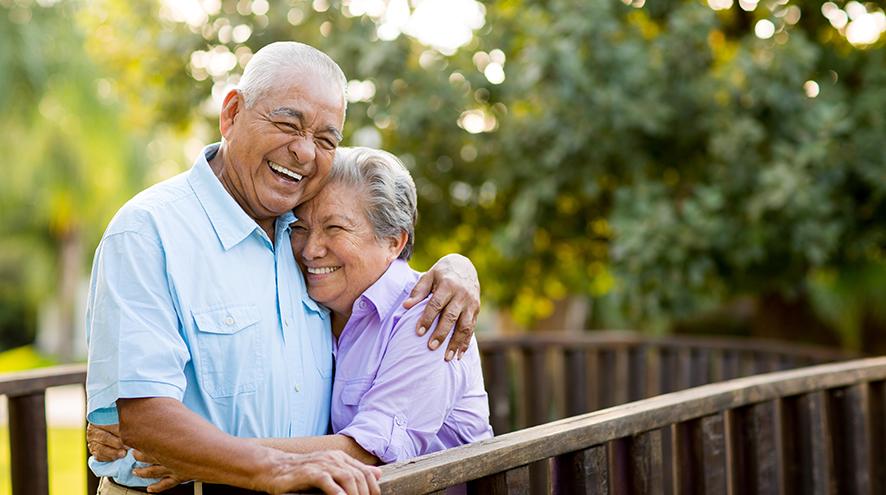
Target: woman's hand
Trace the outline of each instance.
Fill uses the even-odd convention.
[[[450,254],[442,258],[427,272],[421,276],[403,306],[408,309],[433,294],[418,321],[417,333],[423,336],[439,316],[439,321],[430,338],[428,346],[431,350],[436,350],[454,328],[454,334],[449,343],[445,358],[446,362],[455,357],[460,358],[468,348],[476,324],[480,306],[480,286],[476,269],[468,258],[457,254]]]
[[[128,449],[122,442],[119,432],[117,424],[107,425],[96,425],[88,423],[86,432],[87,446],[89,453],[95,457],[97,461],[110,462],[119,459],[125,456]]]

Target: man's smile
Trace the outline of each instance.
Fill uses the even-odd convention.
[[[267,163],[271,170],[289,180],[293,181],[298,182],[302,180],[303,176],[276,163],[269,160],[268,159]]]

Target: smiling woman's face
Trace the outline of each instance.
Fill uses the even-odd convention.
[[[338,314],[348,316],[356,299],[377,280],[399,254],[397,240],[377,239],[365,211],[363,191],[339,184],[329,184],[314,198],[298,207],[295,211],[298,220],[293,226],[291,239],[293,251],[305,276],[310,297]]]

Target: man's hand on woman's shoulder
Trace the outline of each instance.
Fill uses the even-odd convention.
[[[456,357],[460,358],[468,348],[475,328],[480,306],[480,285],[476,269],[469,259],[459,254],[450,254],[437,261],[430,270],[421,276],[403,306],[408,309],[431,295],[430,299],[418,321],[416,332],[423,336],[439,316],[439,321],[429,340],[428,347],[433,351],[445,340],[447,335],[455,329],[444,358],[448,361]]]

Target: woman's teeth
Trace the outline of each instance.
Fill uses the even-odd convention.
[[[303,176],[292,171],[280,165],[270,161],[267,162],[271,169],[277,172],[293,179],[296,181],[300,181],[303,177]]]
[[[311,267],[307,268],[308,273],[313,274],[326,274],[331,273],[339,269],[341,267],[316,267],[318,268]]]

